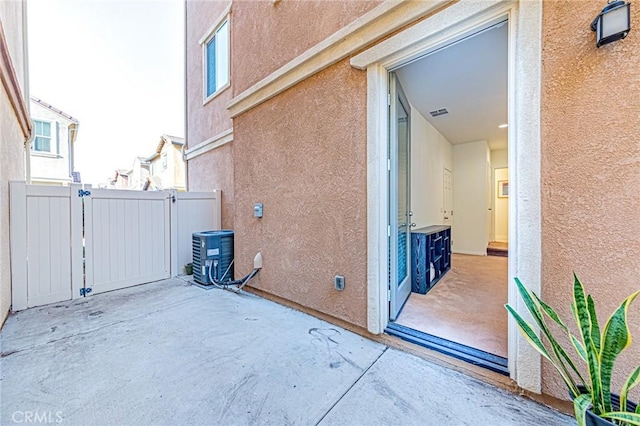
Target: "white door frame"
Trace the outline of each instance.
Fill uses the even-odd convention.
[[[509,115],[509,178],[510,182],[509,217],[510,250],[509,263],[509,303],[522,313],[526,310],[518,297],[513,278],[518,277],[533,291],[540,292],[541,253],[540,160],[540,96],[542,7],[541,2],[523,1],[490,1],[462,0],[353,57],[350,64],[356,68],[367,70],[367,192],[368,330],[376,335],[383,332],[389,321],[388,275],[387,214],[388,205],[387,158],[388,131],[387,112],[388,72],[428,52],[461,39],[466,35],[503,17],[508,17],[509,33],[508,91]],[[513,320],[509,317],[508,338],[509,375],[523,388],[537,393],[541,392],[541,359],[520,334]]]

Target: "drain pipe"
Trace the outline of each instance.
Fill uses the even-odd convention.
[[[28,41],[27,2],[22,2],[22,32],[23,54],[24,86],[23,90],[26,109],[29,116],[29,122],[32,130],[24,142],[25,152],[25,165],[26,183],[31,185],[31,144],[35,137],[35,127],[30,115],[29,63]]]
[[[27,138],[26,137],[24,142],[25,156],[25,166],[26,182],[29,186],[31,183],[31,145],[35,137],[35,129],[33,121],[29,118],[30,123],[33,130]]]
[[[210,282],[218,288],[234,292],[235,293],[239,293],[246,284],[259,272],[262,267],[262,256],[260,252],[254,257],[254,267],[253,271],[243,278],[239,280],[234,280],[224,281],[224,279],[233,264],[233,260],[230,264],[220,281],[219,281],[213,277],[217,275],[218,260],[206,260],[206,266],[208,266],[208,275]],[[235,286],[235,288],[230,288],[231,286]]]

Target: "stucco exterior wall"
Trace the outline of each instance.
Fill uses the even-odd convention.
[[[0,83],[0,326],[4,323],[9,311],[11,303],[10,233],[9,222],[9,180],[25,180],[24,135],[18,123],[17,118],[4,87]],[[25,76],[25,69],[23,49],[22,16],[22,2],[0,2],[0,19],[10,55],[20,86],[24,88]]]
[[[203,106],[203,53],[199,40],[209,31],[216,20],[231,2],[227,1],[186,1],[186,8],[186,104],[187,112],[186,135],[186,148],[191,148],[231,128],[233,124],[225,105],[233,98],[234,72],[233,53],[235,49],[234,44],[236,39],[233,18],[230,23],[231,60],[230,65],[230,86]],[[233,229],[234,177],[232,146],[228,144],[189,160],[187,170],[190,191],[201,191],[222,190],[222,226],[226,229]]]
[[[14,1],[0,1],[0,17],[4,31],[9,53],[20,85],[23,89],[25,86],[26,73],[25,66],[25,58],[23,42],[23,0],[18,0]]]
[[[223,229],[235,229],[234,224],[235,207],[234,200],[234,143],[232,142],[205,153],[190,160],[188,164],[189,182],[189,191],[202,191],[206,192],[216,190],[222,190],[221,203],[222,212],[221,215]]]
[[[344,60],[235,119],[234,159],[235,167],[235,247],[236,271],[243,275],[251,270],[254,255],[261,250],[264,259],[263,268],[251,285],[265,291],[363,327],[366,323],[366,163],[366,73],[354,69]],[[334,290],[334,275],[345,275],[345,291]],[[264,218],[253,218],[253,204],[258,202],[264,204]]]
[[[558,309],[564,318],[572,318],[569,306],[572,286],[572,271],[576,272],[595,299],[599,320],[603,323],[625,297],[639,289],[640,253],[640,119],[640,9],[632,5],[632,29],[626,39],[597,49],[589,24],[605,4],[597,0],[574,2],[544,0],[543,7],[542,135],[542,287],[543,299]],[[615,391],[619,392],[621,383],[640,358],[640,300],[636,300],[628,315],[634,342],[620,360],[614,372]],[[566,390],[550,366],[543,365],[543,392],[566,399]]]
[[[382,1],[354,1],[334,0],[328,1],[287,0],[274,3],[270,1],[234,1],[232,8],[233,17],[232,36],[232,52],[243,52],[233,56],[233,75],[234,95],[238,94],[287,63],[310,48],[353,21],[378,5]]]
[[[198,42],[211,28],[215,21],[230,3],[229,1],[186,1],[186,16],[188,24],[186,28],[186,85],[187,95],[186,104],[188,116],[186,143],[188,147],[192,147],[232,127],[232,122],[225,105],[231,100],[233,95],[231,87],[225,89],[218,95],[203,106],[203,65],[202,46]],[[231,51],[234,52],[235,33],[233,27],[233,21],[231,21]],[[231,62],[231,73],[230,84],[234,85],[233,72],[234,64]]]

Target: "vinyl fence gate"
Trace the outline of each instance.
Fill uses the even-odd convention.
[[[197,193],[170,191],[141,191],[97,189],[77,184],[64,187],[29,185],[23,182],[11,182],[10,208],[12,281],[12,310],[16,311],[31,307],[84,297],[103,292],[166,279],[181,273],[183,266],[191,261],[191,234],[196,231],[221,229],[220,191]]]

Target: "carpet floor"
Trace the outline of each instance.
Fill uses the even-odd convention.
[[[475,256],[452,254],[452,268],[425,296],[412,292],[398,319],[397,323],[414,329],[506,358],[507,354],[507,312],[503,306],[507,301],[507,273],[508,257]]]

